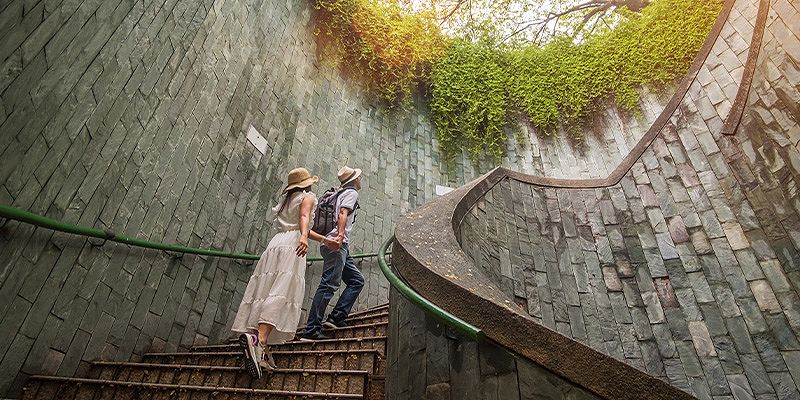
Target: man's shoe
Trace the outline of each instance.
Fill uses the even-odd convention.
[[[344,328],[345,327],[349,326],[349,324],[343,320],[344,321],[336,322],[332,321],[334,320],[328,319],[323,323],[323,327],[330,329]]]
[[[262,375],[261,370],[259,367],[259,361],[261,360],[262,356],[257,336],[249,333],[242,333],[239,337],[238,343],[243,352],[244,356],[245,368],[252,377],[259,379]]]
[[[321,331],[316,331],[309,334],[310,333],[305,333],[301,336],[300,340],[303,341],[310,341],[325,340],[332,339],[333,337],[324,333]]]

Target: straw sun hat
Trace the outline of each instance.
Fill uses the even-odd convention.
[[[346,184],[351,182],[356,179],[361,175],[362,171],[361,169],[357,168],[354,169],[347,166],[343,166],[337,173],[339,180],[342,186],[346,185]]]
[[[311,176],[308,170],[302,167],[300,168],[296,168],[290,171],[288,175],[287,184],[283,191],[283,194],[292,189],[297,188],[307,187],[315,183],[319,180],[318,176]]]

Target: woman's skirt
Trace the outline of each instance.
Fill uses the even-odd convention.
[[[267,344],[280,344],[294,338],[300,319],[305,287],[306,256],[298,257],[295,252],[300,236],[300,230],[277,232],[261,256],[249,281],[232,327],[234,332],[251,332],[256,331],[259,323],[265,323],[274,326],[267,340]]]

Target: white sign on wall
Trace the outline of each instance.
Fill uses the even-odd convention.
[[[437,184],[435,187],[435,191],[436,195],[441,196],[446,194],[454,190],[455,189],[446,186],[442,186]]]
[[[254,126],[250,125],[250,126],[247,132],[247,138],[250,142],[262,155],[266,154],[268,146],[267,140],[262,136]]]

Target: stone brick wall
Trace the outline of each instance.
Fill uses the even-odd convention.
[[[316,67],[307,2],[237,1],[20,1],[3,2],[0,16],[0,202],[54,218],[162,242],[260,254],[272,233],[267,212],[277,200],[288,170],[302,164],[323,177],[319,189],[332,185],[337,167],[345,162],[365,169],[366,184],[353,244],[355,252],[375,251],[397,215],[433,195],[434,183],[457,185],[472,170],[440,173],[430,127],[418,114],[389,119],[333,71]],[[168,349],[225,338],[252,268],[250,263],[202,257],[176,255],[112,244],[96,246],[84,239],[0,219],[0,395],[17,393],[27,375],[41,373],[72,375],[96,358],[127,360],[154,348]],[[364,262],[363,268],[368,281],[358,307],[386,302],[389,288],[376,267]],[[252,124],[269,142],[265,155],[257,151],[244,137]],[[320,268],[314,264],[306,276],[310,287],[318,283]]]
[[[406,299],[395,290],[391,288],[387,372],[387,398],[394,399],[458,400],[477,399],[494,399],[503,400],[526,399],[596,399],[597,397],[530,361],[517,356],[489,341],[476,342],[462,337]]]
[[[774,0],[770,11],[762,49],[743,122],[735,136],[727,137],[718,133],[737,91],[727,80],[738,75],[745,51],[741,40],[749,41],[757,4],[739,1],[709,60],[676,114],[628,174],[615,186],[599,189],[563,189],[538,187],[507,179],[495,186],[471,210],[460,229],[462,248],[496,285],[537,321],[554,330],[660,378],[703,399],[742,398],[773,399],[800,398],[800,198],[796,189],[800,175],[800,116],[797,105],[800,100],[800,15],[797,3]]]

